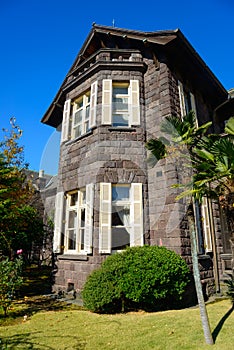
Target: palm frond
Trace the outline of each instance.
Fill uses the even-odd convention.
[[[226,124],[225,128],[225,132],[231,135],[234,135],[234,117],[231,117]]]
[[[146,143],[146,147],[150,152],[150,153],[147,160],[150,165],[153,166],[157,163],[158,160],[165,158],[166,154],[166,147],[164,143],[159,139],[151,139]]]

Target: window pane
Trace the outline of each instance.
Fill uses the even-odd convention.
[[[113,126],[128,126],[128,118],[129,120],[128,114],[114,114],[113,117]]]
[[[75,128],[74,129],[74,136],[75,138],[81,135],[81,129],[82,131],[81,125],[79,125]]]
[[[75,228],[77,221],[77,215],[76,211],[69,211],[68,226],[68,228]]]
[[[191,101],[190,93],[186,91],[184,91],[184,96],[185,104],[186,114],[187,114],[192,110],[192,106]]]
[[[83,107],[83,96],[77,103],[76,101],[76,105],[77,109],[78,109],[82,107]]]
[[[69,230],[68,233],[68,249],[70,250],[74,250],[76,247],[76,239],[75,230]]]
[[[112,207],[112,226],[130,226],[130,209],[129,205],[124,206],[114,205]]]
[[[82,110],[80,110],[76,112],[74,116],[74,123],[75,125],[81,123],[82,121]]]
[[[115,95],[119,94],[124,95],[122,94],[128,95],[128,87],[126,86],[113,86],[113,95]]]
[[[85,204],[86,202],[86,193],[85,189],[83,189],[79,192],[81,192],[82,198],[82,204]]]
[[[113,107],[113,111],[128,111],[128,99],[126,98],[113,98],[113,102],[112,107]]]
[[[85,208],[82,208],[81,211],[81,221],[80,226],[83,227],[85,226]]]
[[[87,100],[86,99],[86,104],[90,103],[90,92],[86,94]]]
[[[84,125],[84,133],[88,132],[89,130],[89,121],[86,121]]]
[[[75,193],[70,195],[70,206],[73,206],[77,204],[78,196],[78,192]]]
[[[83,250],[84,250],[84,239],[85,231],[82,227],[82,229],[80,229],[80,249]]]
[[[122,250],[126,248],[126,247],[130,245],[130,236],[128,231],[124,228],[113,228],[112,231],[112,251]]]
[[[129,194],[130,188],[129,186],[125,186],[117,185],[118,186],[113,185],[112,188],[112,201],[123,200],[129,200]]]
[[[90,114],[90,107],[89,104],[86,108],[85,120],[86,119],[88,119]]]

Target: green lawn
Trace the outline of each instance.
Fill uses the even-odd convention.
[[[7,320],[0,319],[0,350],[19,349],[25,350],[29,349],[46,350],[59,349],[80,350],[115,350],[152,350],[156,349],[165,350],[191,349],[198,350],[212,348],[205,344],[203,336],[198,308],[152,313],[143,312],[112,315],[97,315],[81,309],[74,309],[74,305],[63,310],[59,304],[43,306],[38,308],[26,306],[22,303],[20,312],[16,318]],[[231,305],[230,300],[224,300],[207,305],[212,330],[215,337],[215,344],[212,349],[232,350],[234,346],[234,312],[230,313]],[[29,315],[26,321],[22,321],[25,312]],[[19,303],[14,315],[16,316],[20,305]]]

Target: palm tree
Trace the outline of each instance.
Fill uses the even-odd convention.
[[[194,165],[195,159],[193,152],[194,147],[201,141],[211,124],[211,122],[205,124],[199,127],[196,126],[194,113],[190,112],[184,117],[183,121],[176,116],[172,116],[166,117],[161,126],[161,131],[164,132],[167,137],[163,137],[154,140],[152,139],[145,145],[150,152],[150,156],[149,159],[151,164],[156,163],[157,160],[168,157],[172,154],[181,156],[185,159],[189,157],[191,160],[192,167]],[[197,246],[195,226],[195,221],[192,206],[191,204],[187,213],[190,233],[191,247],[193,266],[193,273],[196,291],[204,334],[206,343],[212,345],[214,344],[211,332],[205,303],[203,294],[197,255]],[[184,192],[184,195],[189,194],[196,200],[200,198],[197,194],[196,188],[191,187],[192,181]]]

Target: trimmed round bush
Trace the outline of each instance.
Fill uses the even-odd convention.
[[[159,310],[174,307],[182,297],[189,279],[189,270],[187,265],[183,259],[176,253],[164,247],[152,246],[144,246],[142,247],[134,247],[128,248],[122,252],[109,256],[102,264],[100,268],[92,272],[85,284],[82,294],[84,306],[91,311],[102,313],[118,312],[130,309]]]

